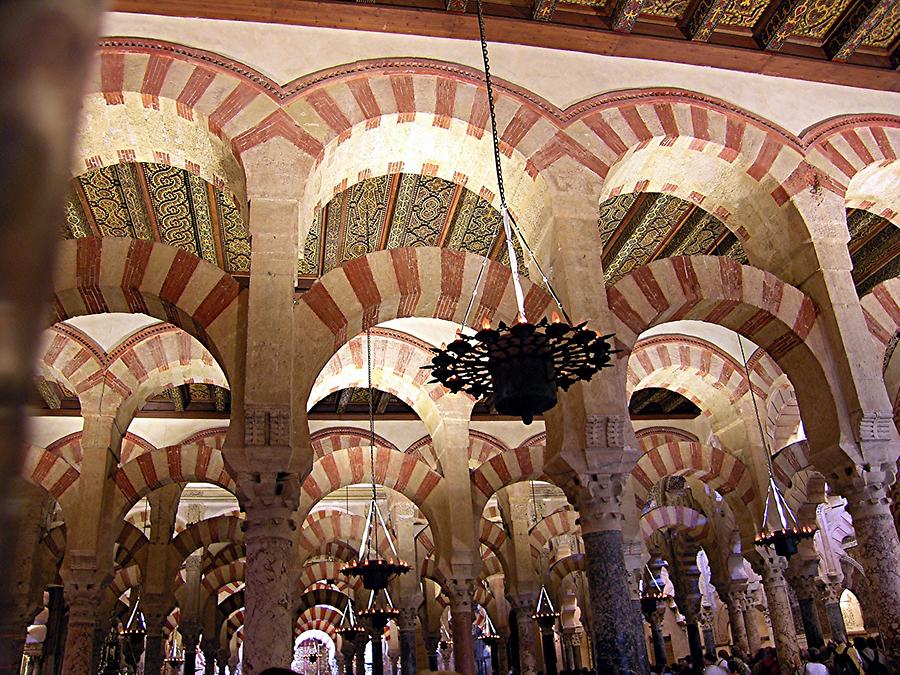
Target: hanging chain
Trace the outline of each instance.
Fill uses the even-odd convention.
[[[770,479],[774,479],[774,469],[770,451],[765,436],[758,408],[758,406],[749,371],[748,360],[745,353],[741,335],[737,334],[740,351],[742,359],[745,376],[746,376],[761,442],[763,448],[767,459],[767,463]]]
[[[375,466],[375,441],[374,394],[372,379],[373,366],[372,361],[371,327],[367,321],[366,328],[368,407],[370,446],[370,464],[372,484],[372,497],[371,532],[374,539],[374,554],[378,556],[378,543],[377,502],[376,475]],[[366,254],[371,253],[371,219],[369,210],[366,209]]]
[[[526,320],[523,294],[519,283],[518,260],[512,242],[513,232],[541,278],[545,287],[566,321],[570,324],[573,323],[534,253],[508,209],[502,173],[501,156],[493,90],[493,82],[490,70],[488,46],[485,35],[483,0],[477,0],[477,14],[479,33],[484,69],[492,136],[492,144],[500,205],[500,219],[496,224],[488,247],[485,252],[465,314],[460,326],[460,332],[466,327],[487,267],[488,257],[496,245],[502,224],[506,234],[510,266],[513,272],[513,281],[521,319]]]

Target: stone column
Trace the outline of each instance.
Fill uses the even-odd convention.
[[[454,661],[456,671],[468,675],[475,675],[474,645],[472,631],[474,620],[472,601],[473,583],[472,579],[449,579],[446,588],[450,606]]]
[[[553,626],[541,626],[540,629],[544,667],[543,672],[547,675],[557,675],[558,670],[556,649],[555,642],[555,634]]]
[[[221,648],[216,651],[216,660],[218,671],[218,675],[225,675],[225,671],[227,666],[229,662],[229,653],[228,649]]]
[[[254,675],[270,667],[289,668],[293,657],[293,623],[289,566],[294,526],[292,517],[297,504],[299,484],[295,476],[283,480],[272,474],[239,481],[246,499],[244,505],[246,516],[244,524],[246,557],[245,574],[245,614],[242,669],[243,675]],[[269,425],[277,424],[270,419]]]
[[[809,648],[821,648],[824,644],[824,640],[816,606],[817,582],[815,574],[798,574],[791,577],[791,584],[796,596],[800,611],[802,624]]]
[[[145,596],[143,600],[142,605],[146,626],[146,632],[144,655],[144,675],[161,675],[163,667],[164,653],[164,646],[163,627],[168,615],[168,605],[163,598],[152,596]]]
[[[403,607],[399,609],[398,626],[398,632],[400,652],[400,661],[403,675],[416,675],[417,671],[416,644],[416,632],[417,608],[413,607]]]
[[[572,665],[574,669],[582,669],[582,658],[581,651],[582,637],[583,633],[580,629],[576,629],[570,636],[572,649],[573,661]]]
[[[642,664],[639,654],[644,641],[643,634],[636,635],[637,620],[633,615],[634,609],[632,604],[624,555],[624,542],[621,530],[622,518],[621,503],[624,475],[606,475],[598,473],[580,477],[580,488],[576,493],[576,503],[580,516],[587,569],[587,576],[591,607],[595,667],[598,672],[627,673],[642,673]]]
[[[847,641],[847,633],[842,611],[840,605],[840,598],[843,591],[843,585],[838,581],[828,581],[822,583],[822,589],[825,611],[831,635],[831,640],[836,643]]]
[[[368,635],[360,635],[354,642],[354,664],[356,675],[365,675],[366,671],[365,664],[365,650],[369,640]]]
[[[757,618],[757,602],[754,592],[746,588],[736,592],[737,602],[743,616],[744,625],[746,630],[749,649],[749,656],[754,656],[762,646],[762,642],[759,630]]]
[[[769,617],[772,623],[772,628],[780,666],[783,673],[793,673],[800,665],[799,651],[793,618],[789,601],[787,583],[784,576],[787,565],[786,560],[769,549],[760,547],[759,550],[763,559],[762,571],[763,583],[766,595]]]
[[[204,658],[204,675],[216,675],[216,646],[214,640],[207,637],[205,635],[202,644],[202,651]]]
[[[182,637],[183,656],[184,660],[183,667],[183,673],[194,675],[196,668],[196,658],[200,635],[200,625],[194,620],[189,620],[180,623],[178,629]]]
[[[892,664],[900,664],[900,571],[900,542],[891,511],[890,487],[894,483],[896,468],[896,452],[892,461],[881,466],[873,466],[867,471],[859,469],[850,487],[841,486],[841,492],[847,499],[847,510],[851,515],[858,545],[855,556],[862,566],[873,590],[869,595],[868,610],[884,642],[887,657]],[[890,416],[873,432],[866,432],[878,440],[882,436],[890,437],[890,431],[880,429],[892,423]]]
[[[667,663],[663,631],[664,621],[666,614],[666,607],[663,606],[658,608],[648,616],[648,622],[650,626],[654,660],[654,664],[658,667]]]
[[[343,675],[354,675],[354,666],[355,646],[354,641],[346,639],[342,639],[341,644],[341,653],[343,657],[343,670],[339,669],[339,673],[343,672]]]
[[[428,661],[428,669],[435,673],[438,669],[438,655],[439,635],[436,633],[425,632],[423,629],[424,637],[424,643]]]
[[[726,604],[729,617],[732,644],[741,651],[746,656],[750,656],[750,647],[747,635],[747,629],[745,623],[740,601],[738,597],[741,591],[737,589],[725,591],[720,595]]]
[[[716,654],[716,645],[713,627],[713,615],[711,607],[703,605],[701,607],[699,620],[702,633],[704,652]]]
[[[69,608],[66,643],[63,660],[62,672],[68,675],[92,675],[92,663],[94,651],[94,639],[97,622],[97,608],[99,604],[94,589],[86,590],[77,586],[66,584],[65,592]]]
[[[47,633],[44,642],[43,658],[40,671],[42,675],[55,675],[59,670],[64,642],[65,625],[66,619],[65,604],[62,586],[52,586],[47,589],[48,599],[48,610]]]
[[[519,665],[520,675],[533,675],[537,672],[536,663],[536,652],[534,642],[534,624],[531,616],[536,606],[537,597],[530,594],[522,594],[509,598],[515,613],[519,654]]]

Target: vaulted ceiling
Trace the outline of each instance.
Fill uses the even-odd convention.
[[[72,180],[65,206],[65,218],[62,224],[62,237],[69,238],[96,236],[113,237],[129,237],[160,242],[185,250],[237,276],[248,276],[250,268],[250,238],[245,229],[241,213],[231,196],[184,169],[152,163],[122,163],[89,171]]]
[[[848,213],[848,227],[851,238],[848,244],[853,265],[852,275],[860,298],[880,283],[888,279],[900,276],[900,228],[884,218],[871,212],[852,208]]]
[[[318,214],[307,236],[299,267],[300,279],[308,281],[370,251],[419,246],[439,246],[483,255],[488,251],[491,258],[508,265],[508,256],[502,229],[492,247],[493,234],[500,223],[500,213],[477,194],[461,186],[436,177],[413,174],[393,174],[363,180],[332,198]]]
[[[721,255],[731,257],[741,262],[746,262],[746,256],[738,240],[719,219],[691,203],[673,196],[656,193],[627,193],[601,203],[598,224],[603,245],[603,267],[607,285],[613,284],[631,271],[660,258],[682,255]]]

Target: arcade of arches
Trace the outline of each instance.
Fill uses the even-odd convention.
[[[3,125],[19,118],[30,149],[5,153],[3,212],[4,271],[0,339],[3,401],[20,402],[28,418],[3,420],[3,517],[17,542],[5,557],[0,629],[0,673],[87,675],[97,671],[111,626],[145,625],[138,670],[157,675],[184,658],[183,672],[256,674],[271,666],[364,674],[367,638],[347,643],[337,634],[349,601],[365,606],[367,591],[339,572],[360,548],[372,479],[400,556],[414,568],[390,587],[399,616],[383,634],[386,672],[546,673],[579,667],[644,674],[654,664],[725,647],[750,652],[773,645],[787,674],[802,650],[858,634],[881,636],[888,657],[900,664],[900,547],[897,530],[900,292],[900,75],[885,69],[880,90],[672,63],[511,44],[496,44],[497,117],[509,205],[572,317],[616,338],[616,365],[562,395],[558,406],[528,426],[428,380],[429,348],[448,342],[462,320],[484,255],[490,260],[469,324],[516,318],[506,242],[490,242],[499,214],[478,42],[412,34],[128,13],[100,14],[91,0],[22,4],[53,7],[70,51],[31,60],[3,98]],[[770,451],[776,481],[800,520],[819,529],[789,560],[754,545],[765,505]],[[549,315],[551,299],[531,266],[522,280],[530,312]],[[542,586],[561,615],[544,636],[531,617]],[[641,614],[640,591],[658,583],[668,596],[652,613]],[[368,465],[370,393],[376,419],[375,476]],[[900,29],[895,10],[879,29],[895,47]],[[51,94],[28,77],[59,84]],[[43,116],[25,110],[44,100]]]

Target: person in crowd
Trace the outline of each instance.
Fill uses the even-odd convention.
[[[830,675],[827,667],[822,662],[822,658],[818,650],[812,647],[804,660],[804,666],[802,671],[802,675]]]
[[[728,659],[729,669],[733,662],[738,669],[738,675],[752,675],[750,667],[747,662],[746,657],[740,649],[732,647],[732,656]]]
[[[719,664],[719,659],[714,653],[709,652],[704,655],[704,661],[705,667],[703,671],[704,675],[729,675],[726,663],[726,668],[722,668]]]
[[[867,638],[856,638],[855,645],[861,659],[866,675],[888,675],[889,671],[883,655],[879,649],[878,644],[875,638],[871,636]]]
[[[864,675],[864,669],[858,652],[854,646],[850,643],[843,642],[836,645],[833,652],[833,662],[835,675]]]
[[[716,664],[717,665],[724,670],[728,671],[728,665],[729,655],[727,651],[723,649],[718,651],[718,656]]]

